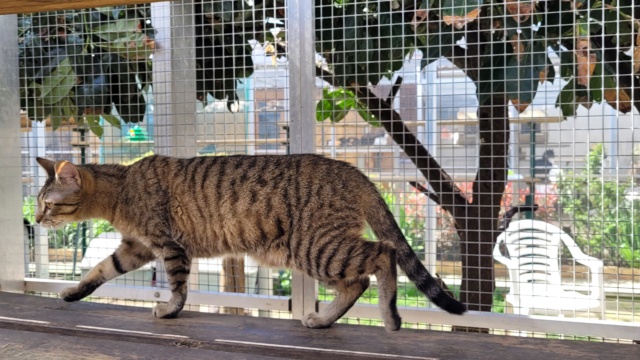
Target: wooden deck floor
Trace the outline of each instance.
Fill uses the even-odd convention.
[[[545,360],[562,359],[640,359],[640,346],[617,344],[539,339],[404,329],[397,333],[387,334],[383,328],[351,325],[334,325],[331,329],[317,330],[306,329],[297,321],[185,312],[178,319],[164,320],[154,318],[148,309],[81,302],[61,307],[62,303],[54,299],[0,292],[0,359],[80,359],[103,360],[110,359],[274,359],[278,358],[319,359],[361,358],[366,359],[539,359]]]

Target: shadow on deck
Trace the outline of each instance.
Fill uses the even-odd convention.
[[[200,313],[183,311],[178,319],[164,320],[153,318],[150,309],[81,302],[63,306],[61,300],[0,292],[0,359],[28,358],[69,360],[74,359],[261,359],[289,358],[302,359],[338,359],[342,358],[387,359],[538,359],[544,360],[578,358],[583,359],[640,359],[640,346],[634,345],[541,339],[406,329],[390,334],[380,327],[349,325],[334,325],[331,329],[313,330],[304,328],[299,321]]]

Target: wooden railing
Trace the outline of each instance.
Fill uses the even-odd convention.
[[[143,3],[158,2],[161,0],[2,0],[0,3],[0,15],[27,13],[50,11],[89,8],[120,5],[133,5]]]

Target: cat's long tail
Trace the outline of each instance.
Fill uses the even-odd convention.
[[[402,269],[412,282],[414,282],[419,290],[425,294],[430,300],[440,308],[450,313],[460,315],[467,311],[466,306],[449,295],[443,290],[422,263],[402,233],[392,214],[384,200],[379,195],[374,199],[369,199],[368,203],[373,206],[367,207],[367,221],[377,237],[380,241],[391,242],[395,246],[397,255],[397,262]]]

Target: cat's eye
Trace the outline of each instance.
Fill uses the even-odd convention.
[[[44,203],[45,207],[45,211],[48,210],[50,210],[52,208],[53,204],[51,201],[45,201]]]

